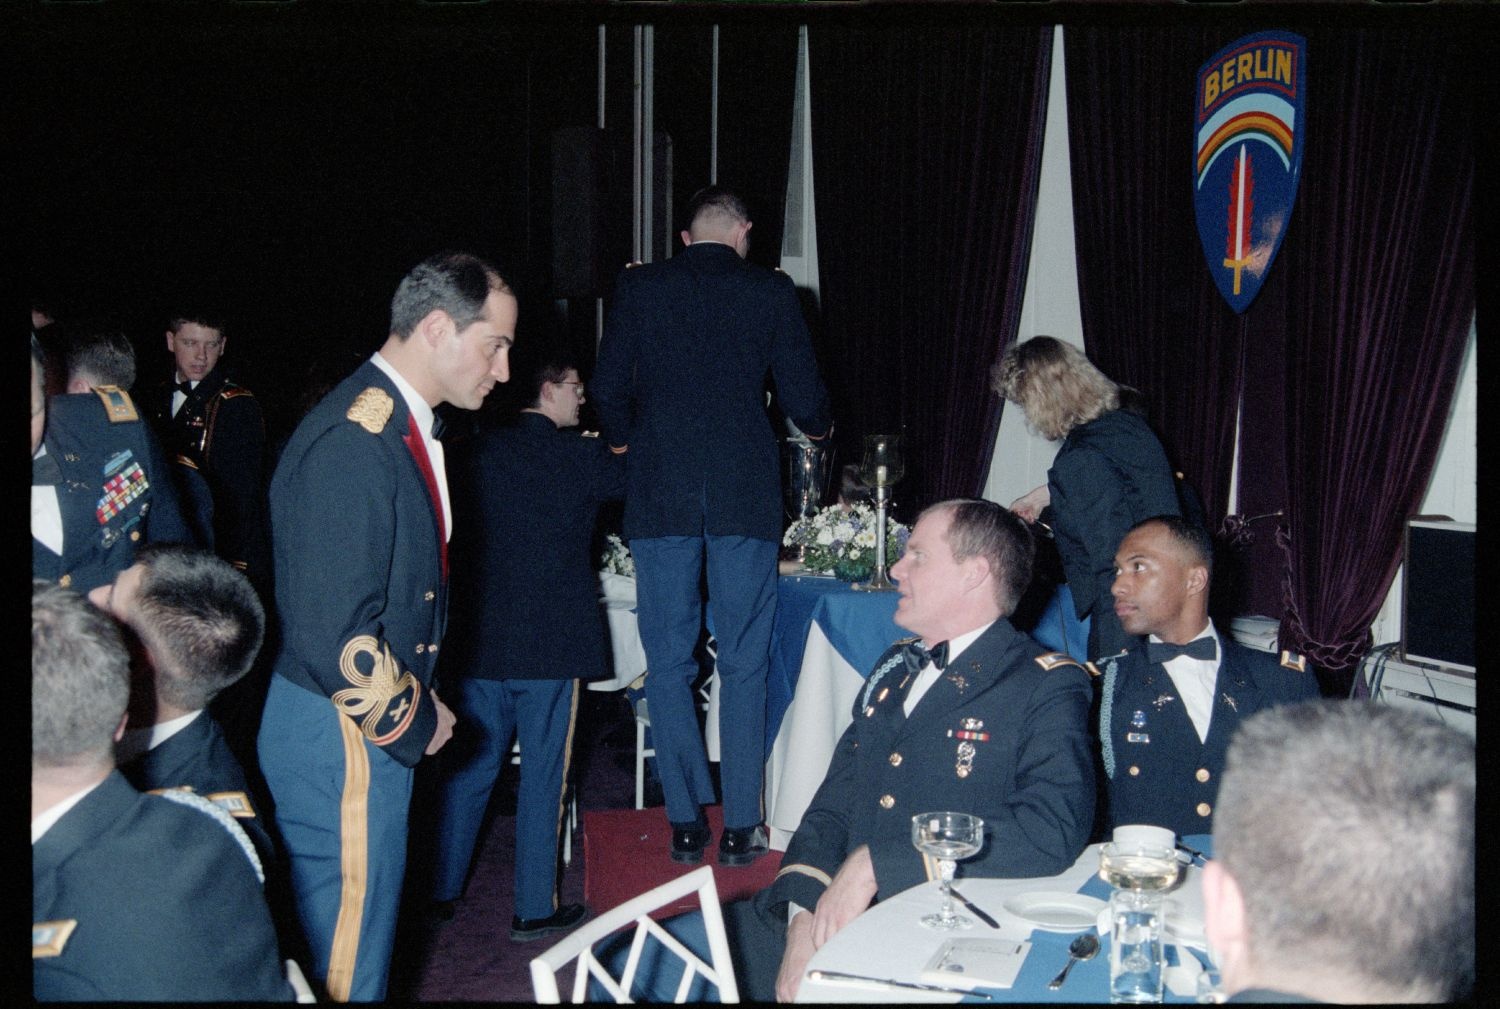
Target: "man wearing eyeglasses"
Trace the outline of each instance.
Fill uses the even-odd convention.
[[[455,445],[453,584],[448,641],[438,673],[444,682],[457,685],[455,740],[440,759],[442,786],[435,832],[433,916],[444,921],[462,892],[486,806],[514,736],[520,743],[520,779],[516,814],[515,899],[510,938],[519,943],[572,929],[587,916],[583,904],[558,904],[557,864],[580,681],[607,677],[607,638],[590,543],[601,503],[624,496],[625,460],[609,452],[599,439],[574,432],[585,395],[577,370],[562,359],[551,359],[532,371],[529,404],[510,426],[481,431],[462,451]]]

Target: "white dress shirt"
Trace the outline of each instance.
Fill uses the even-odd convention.
[[[56,487],[52,485],[32,485],[31,492],[30,519],[33,538],[61,557],[63,550],[64,530],[60,510],[60,505]],[[47,454],[46,445],[42,444],[33,458],[39,458]]]
[[[186,401],[186,394],[180,389],[174,387],[171,403],[171,414],[174,418]],[[198,380],[189,380],[189,388],[195,389],[199,382]],[[178,384],[182,381],[181,376],[174,372],[174,379]]]
[[[1211,638],[1215,641],[1216,657],[1212,660],[1195,659],[1184,655],[1162,664],[1176,688],[1201,742],[1205,741],[1210,726],[1217,673],[1222,656],[1222,643],[1211,622],[1191,640]],[[1154,634],[1149,636],[1149,641],[1161,643],[1163,639]]]
[[[445,540],[451,538],[452,518],[446,475],[443,446],[432,434],[434,411],[403,376],[377,351],[370,360],[392,379],[414,419],[428,456],[439,492],[442,508]]]
[[[943,673],[929,659],[909,689],[903,705],[904,713],[909,717],[916,705],[929,689]],[[980,628],[960,635],[948,641],[948,650],[947,663],[951,664],[968,647],[992,625],[993,621]]]
[[[102,779],[53,805],[31,820],[31,842],[34,846],[54,824],[106,779]]]
[[[117,765],[123,765],[141,754],[157,747],[189,725],[202,713],[202,709],[197,710],[170,720],[145,727],[127,730],[115,748]]]

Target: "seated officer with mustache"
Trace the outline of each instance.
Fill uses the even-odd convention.
[[[1114,609],[1126,633],[1149,637],[1125,653],[1100,662],[1097,726],[1107,797],[1106,830],[1116,825],[1143,823],[1170,828],[1180,836],[1213,832],[1213,808],[1229,739],[1242,720],[1267,707],[1318,696],[1317,682],[1302,657],[1283,650],[1279,658],[1241,645],[1216,630],[1207,613],[1212,560],[1210,539],[1201,529],[1177,516],[1160,516],[1139,522],[1123,538],[1115,556]]]

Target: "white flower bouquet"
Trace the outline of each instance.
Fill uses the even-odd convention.
[[[606,536],[606,547],[601,559],[601,572],[619,575],[633,579],[635,575],[635,565],[628,547],[617,534],[611,533]]]
[[[795,521],[784,535],[783,545],[803,547],[805,569],[813,572],[830,573],[844,581],[860,581],[872,577],[876,554],[877,513],[872,505],[861,503],[847,508],[837,505],[825,507],[812,516]],[[904,552],[909,534],[907,527],[887,516],[887,565],[893,564]]]

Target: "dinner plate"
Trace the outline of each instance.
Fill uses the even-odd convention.
[[[1002,904],[1006,911],[1046,931],[1076,932],[1094,928],[1099,912],[1107,906],[1105,901],[1079,893],[1055,892],[1044,891],[1021,894],[1008,899]]]

